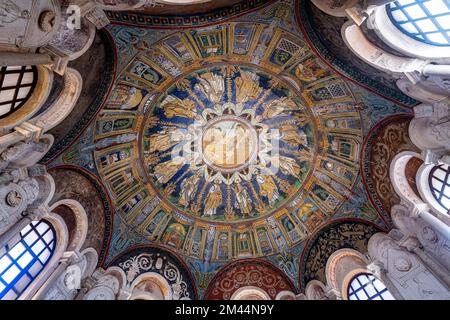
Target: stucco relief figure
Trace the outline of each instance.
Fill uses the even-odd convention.
[[[20,142],[3,151],[0,155],[0,170],[6,169],[11,162],[20,161],[29,157],[33,155],[33,153],[40,153],[43,155],[46,150],[47,144],[44,142]]]
[[[214,183],[210,188],[207,195],[205,203],[204,215],[208,216],[212,216],[216,215],[216,211],[217,209],[220,205],[222,201],[222,193],[220,189],[220,187],[218,183]]]
[[[11,23],[21,18],[28,19],[30,15],[29,12],[25,10],[21,10],[15,3],[9,0],[4,0],[0,1],[0,27],[4,27],[6,24]]]
[[[443,143],[441,144],[449,144],[450,142],[450,121],[448,121],[441,123],[437,124],[433,124],[432,123],[430,132],[432,137],[434,137],[436,141],[441,142]]]
[[[326,294],[322,287],[321,287],[318,285],[313,285],[315,286],[311,287],[308,293],[308,296],[309,300],[319,300],[326,299]]]

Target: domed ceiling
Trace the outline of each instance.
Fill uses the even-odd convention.
[[[324,226],[338,220],[361,221],[380,230],[390,229],[389,215],[374,206],[368,196],[374,185],[363,184],[360,173],[362,165],[360,160],[370,129],[391,114],[412,112],[365,89],[335,71],[311,49],[296,19],[297,1],[257,1],[250,6],[244,1],[224,11],[172,20],[153,16],[149,27],[144,25],[149,13],[128,13],[128,22],[114,21],[107,29],[116,48],[116,77],[100,111],[70,147],[53,160],[50,167],[79,166],[96,175],[108,194],[114,208],[113,234],[104,264],[110,263],[120,253],[138,244],[157,244],[179,254],[191,267],[201,293],[220,266],[240,258],[263,258],[282,269],[294,284],[298,285],[300,257],[307,241]]]
[[[251,221],[269,216],[275,211],[285,206],[299,192],[309,176],[315,156],[315,119],[303,105],[300,97],[286,81],[254,67],[227,63],[188,73],[167,88],[157,100],[153,108],[147,112],[143,128],[140,157],[143,166],[147,172],[150,188],[160,195],[174,210],[200,222],[220,222],[231,227],[236,222]]]

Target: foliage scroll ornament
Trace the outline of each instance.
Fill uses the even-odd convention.
[[[173,299],[178,299],[183,300],[192,298],[188,289],[188,286],[182,274],[177,266],[169,261],[165,256],[158,254],[151,254],[143,253],[126,260],[118,265],[125,271],[127,278],[127,282],[130,283],[141,273],[150,271],[155,272],[163,276],[171,286],[173,294]]]

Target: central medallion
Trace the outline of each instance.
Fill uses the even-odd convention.
[[[256,160],[258,143],[257,133],[251,124],[244,118],[233,116],[222,116],[211,120],[202,132],[201,151],[204,162],[213,169],[224,172],[235,172],[241,170]]]
[[[146,170],[149,186],[175,211],[185,216],[210,222],[228,223],[265,217],[282,208],[299,194],[305,181],[310,175],[315,155],[315,128],[310,111],[302,105],[302,101],[290,84],[284,80],[254,67],[230,65],[225,64],[198,70],[179,78],[155,99],[150,110],[147,110],[141,143],[141,161]]]

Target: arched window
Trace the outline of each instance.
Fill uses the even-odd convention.
[[[449,213],[450,209],[450,165],[440,165],[442,166],[437,166],[432,169],[429,176],[429,183],[433,196],[440,205]]]
[[[31,223],[21,230],[19,240],[12,244],[8,244],[0,250],[0,299],[11,300],[16,299],[20,296],[43,269],[53,254],[56,240],[55,231],[51,225],[44,220]]]
[[[0,119],[7,117],[9,115],[18,109],[28,100],[32,93],[37,81],[37,69],[33,66],[9,66],[0,68]]]
[[[378,279],[372,275],[367,273],[361,273],[353,277],[347,289],[348,299],[351,300],[394,300],[393,296],[390,293],[383,283]]]
[[[404,33],[414,39],[431,45],[440,46],[450,46],[450,0],[397,0],[386,6],[388,15],[395,26]]]

